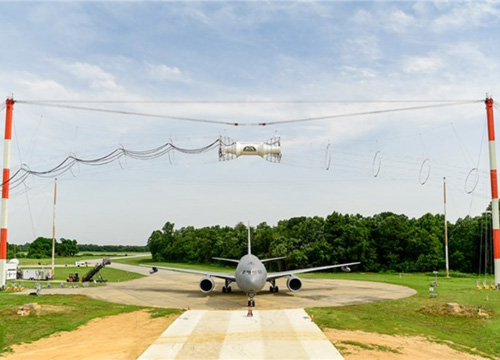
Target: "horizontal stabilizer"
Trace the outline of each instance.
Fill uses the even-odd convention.
[[[222,258],[216,257],[212,257],[212,259],[217,260],[230,262],[239,263],[239,260],[234,259]]]
[[[278,257],[265,259],[261,260],[262,263],[272,261],[284,259],[286,259],[286,256],[281,256],[283,257]]]

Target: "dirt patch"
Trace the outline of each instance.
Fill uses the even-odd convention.
[[[479,360],[485,360],[485,358],[457,351],[444,344],[438,344],[430,341],[423,337],[395,336],[385,335],[360,331],[349,331],[329,329],[325,329],[325,334],[341,353],[346,360],[363,360],[367,359],[376,360],[401,360],[442,359]]]
[[[419,312],[429,315],[440,317],[456,317],[477,318],[481,318],[486,319],[494,316],[494,312],[490,309],[483,309],[482,306],[477,307],[471,306],[460,305],[456,303],[449,303],[445,304],[437,304],[429,306],[422,307]]]
[[[42,305],[40,305],[37,303],[28,303],[18,307],[12,308],[12,312],[17,314],[21,316],[36,315],[41,315],[53,313],[66,313],[70,312],[74,310],[74,308],[67,306]]]
[[[59,333],[32,343],[12,346],[13,352],[1,358],[7,360],[50,360],[85,359],[93,360],[108,359],[116,360],[136,359],[152,344],[175,319],[177,315],[152,319],[148,311],[137,311],[130,313],[92,320],[87,324],[72,332]]]

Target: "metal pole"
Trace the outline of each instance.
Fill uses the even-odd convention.
[[[55,263],[54,265],[55,259],[55,245],[56,239],[55,241],[56,233],[55,221],[56,217],[56,210],[57,190],[57,178],[55,178],[54,185],[54,193],[53,214],[53,219],[52,240],[52,277],[56,276],[55,275]]]
[[[8,207],[10,170],[11,148],[12,126],[12,118],[14,102],[13,98],[8,98],[6,101],[6,113],[4,147],[4,161],[2,187],[1,216],[0,245],[0,288],[6,285],[6,270],[7,248],[7,231]]]
[[[491,183],[492,209],[493,248],[494,262],[495,285],[500,288],[500,232],[499,209],[498,192],[497,169],[495,135],[494,125],[493,102],[492,98],[487,97],[485,101],[487,114],[488,133],[489,141],[490,178]]]
[[[448,230],[447,226],[446,199],[446,177],[443,177],[444,200],[444,226],[445,246],[445,252],[446,272],[446,277],[449,278],[449,261],[448,240]]]

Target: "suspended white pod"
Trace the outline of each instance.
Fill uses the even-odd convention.
[[[272,138],[266,141],[258,143],[243,143],[237,142],[230,138],[226,137],[220,137],[219,158],[220,161],[226,161],[234,159],[240,156],[259,156],[268,161],[278,163],[280,162],[281,157],[280,138],[278,137]]]

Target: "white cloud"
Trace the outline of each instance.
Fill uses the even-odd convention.
[[[419,74],[423,74],[432,73],[439,70],[443,68],[444,64],[443,60],[437,57],[433,56],[414,56],[416,57],[411,57],[406,60],[403,65],[403,71],[406,73]]]
[[[391,30],[397,33],[401,33],[405,32],[408,28],[416,25],[416,21],[414,17],[410,15],[399,9],[394,9],[396,10],[391,11],[386,22],[386,27]]]
[[[188,77],[184,75],[182,71],[177,67],[171,67],[167,65],[163,64],[157,64],[159,65],[151,64],[147,64],[147,70],[149,74],[153,79],[162,80],[177,81],[186,82],[188,81]]]
[[[376,71],[372,69],[364,67],[344,66],[341,69],[343,75],[352,77],[365,79],[368,78],[375,78],[377,75]]]
[[[113,75],[107,72],[100,67],[96,65],[91,64],[82,62],[77,62],[73,63],[64,65],[68,72],[74,76],[80,79],[87,81],[92,89],[99,90],[115,90],[119,88],[117,84]]]
[[[432,25],[435,30],[440,32],[449,31],[460,29],[462,30],[479,27],[486,26],[493,21],[497,22],[500,18],[500,11],[494,2],[461,2],[452,6],[453,3],[448,3],[447,11],[438,17],[433,21]],[[439,4],[440,2],[435,3]]]
[[[25,92],[36,94],[51,94],[52,96],[56,94],[60,94],[61,95],[65,93],[64,86],[54,80],[50,79],[43,79],[35,78],[30,74],[25,74],[25,76],[16,81],[22,89],[23,88]]]

